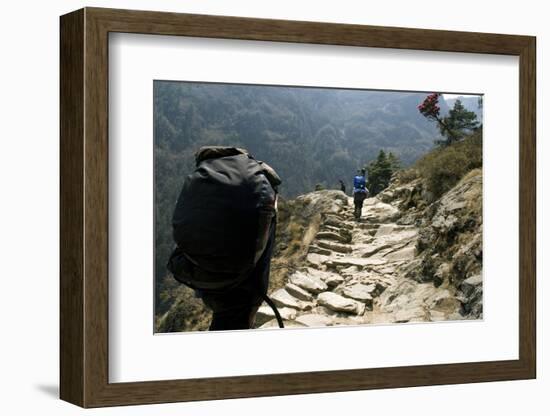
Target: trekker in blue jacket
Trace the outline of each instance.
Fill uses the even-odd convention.
[[[358,170],[357,174],[354,178],[353,185],[354,185],[353,189],[354,203],[355,208],[354,215],[357,221],[360,219],[362,210],[363,202],[368,196],[369,192],[366,186],[366,180],[365,176],[366,172],[364,168],[360,170]]]

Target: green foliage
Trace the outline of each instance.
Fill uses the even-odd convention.
[[[467,109],[462,103],[460,99],[455,99],[453,108],[449,110],[448,115],[444,117],[440,116],[441,110],[441,106],[439,100],[441,93],[434,93],[427,96],[421,104],[417,106],[418,110],[426,119],[437,122],[440,133],[445,139],[441,140],[436,140],[436,144],[446,146],[462,139],[476,130],[480,125],[475,112]],[[482,106],[482,97],[479,97],[477,105],[479,111]]]
[[[419,176],[425,178],[428,192],[432,193],[434,198],[437,198],[450,189],[467,173],[473,169],[482,167],[482,131],[480,130],[468,136],[464,140],[452,143],[447,146],[436,148],[418,160],[411,170],[419,172]]]
[[[454,106],[449,112],[449,114],[440,121],[439,125],[440,133],[447,139],[437,142],[438,144],[449,145],[462,139],[476,129],[479,125],[476,114],[472,111],[467,110],[463,105],[461,101],[457,99],[454,104]]]
[[[315,186],[315,191],[320,191],[325,189],[326,188],[322,185],[324,184],[317,183]]]
[[[389,185],[392,175],[399,169],[401,164],[398,158],[390,151],[387,155],[384,150],[380,150],[376,159],[368,164],[366,168],[367,172],[367,187],[373,196],[379,193]]]

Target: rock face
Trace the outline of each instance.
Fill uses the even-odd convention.
[[[481,171],[471,171],[452,189],[437,200],[424,192],[420,180],[402,184],[395,182],[377,197],[365,199],[361,221],[356,221],[353,216],[353,201],[339,191],[318,191],[296,198],[293,213],[288,214],[285,230],[292,230],[295,223],[299,223],[301,232],[295,242],[294,254],[288,254],[293,243],[287,241],[283,230],[283,247],[273,261],[278,265],[290,257],[296,260],[282,277],[282,284],[270,295],[284,313],[283,318],[293,326],[308,327],[386,323],[425,322],[433,321],[475,319],[482,317],[483,286],[482,271]],[[270,328],[277,326],[272,312],[263,305],[258,312],[257,327]]]

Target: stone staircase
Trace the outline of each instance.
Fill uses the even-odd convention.
[[[337,212],[323,213],[319,230],[309,247],[304,266],[290,275],[284,287],[269,294],[277,305],[287,327],[315,327],[345,325],[354,325],[465,319],[459,314],[460,302],[451,288],[445,287],[436,288],[432,283],[420,283],[405,276],[410,264],[420,261],[416,257],[416,244],[419,230],[413,225],[399,225],[395,222],[399,215],[398,208],[372,197],[365,200],[361,219],[357,222],[353,217],[353,203],[351,199]],[[270,306],[263,304],[256,315],[256,327],[261,329],[278,327]]]

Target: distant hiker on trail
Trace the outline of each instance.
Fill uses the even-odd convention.
[[[264,299],[273,309],[281,328],[283,325],[280,315],[267,295],[271,257],[274,244],[277,215],[277,188],[281,181],[276,172],[268,165],[253,158],[246,150],[233,147],[210,146],[200,148],[195,156],[196,170],[186,177],[173,214],[173,236],[176,246],[166,266],[178,281],[194,289],[196,294],[213,313],[209,330],[251,329],[258,308]]]
[[[340,179],[339,182],[340,184],[340,188],[342,192],[346,193],[346,187],[344,182],[342,182],[344,181]]]
[[[357,220],[359,220],[361,215],[362,210],[363,202],[368,196],[369,192],[366,186],[366,180],[365,176],[366,172],[364,168],[360,170],[358,170],[357,174],[354,178],[354,186],[353,190],[354,204],[355,208],[354,215]]]

